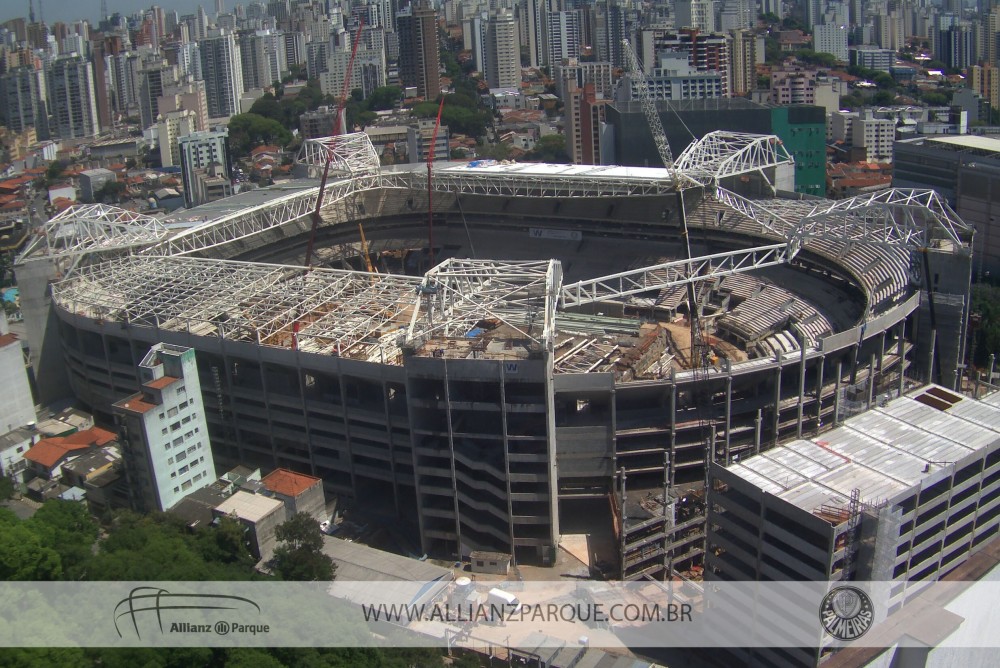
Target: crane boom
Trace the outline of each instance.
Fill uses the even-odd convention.
[[[652,96],[649,90],[649,84],[628,39],[622,40],[624,54],[628,62],[628,69],[634,84],[638,90],[640,103],[653,137],[654,143],[665,167],[674,175],[674,162],[670,147]]]
[[[312,262],[317,230],[321,220],[321,210],[329,174],[330,167],[334,153],[331,146],[327,151],[327,156],[317,195],[316,204],[311,217],[311,225],[304,262],[306,274],[310,271]],[[342,94],[334,122],[334,137],[342,133],[341,120],[343,110],[346,104],[346,95],[353,71],[353,67],[365,20],[361,18],[359,23],[343,85]],[[298,334],[300,327],[300,321],[297,317],[293,323],[292,334],[292,341],[293,349],[298,349]]]

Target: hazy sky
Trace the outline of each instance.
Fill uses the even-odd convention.
[[[39,1],[43,5],[42,14],[46,22],[50,24],[58,21],[69,22],[81,19],[89,19],[95,26],[100,14],[101,0],[34,0],[36,16],[39,12]],[[215,0],[107,0],[109,12],[117,12],[127,15],[141,9],[145,9],[156,4],[167,10],[176,10],[179,14],[193,13],[201,3],[210,16],[214,16]],[[28,17],[28,0],[0,0],[0,22],[21,16]],[[249,0],[225,0],[224,7],[229,12],[239,1],[246,5]]]

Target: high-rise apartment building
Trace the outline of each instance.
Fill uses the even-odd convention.
[[[547,42],[548,50],[547,63],[560,63],[565,59],[576,58],[580,57],[580,13],[576,11],[560,11],[556,12],[549,12],[547,19]]]
[[[436,98],[440,92],[439,57],[437,15],[433,7],[425,0],[419,0],[397,16],[397,30],[400,41],[400,51],[399,72],[401,83],[407,87],[416,87],[418,96],[430,99]]]
[[[0,116],[7,128],[19,134],[29,127],[35,127],[37,139],[47,139],[49,135],[49,125],[47,103],[47,94],[43,70],[28,66],[21,66],[0,75]]]
[[[208,113],[211,118],[221,118],[231,116],[240,112],[239,101],[240,97],[245,90],[242,71],[239,46],[236,42],[233,34],[222,31],[201,41],[199,45],[203,77],[206,87]]]
[[[717,29],[714,3],[710,0],[675,0],[674,5],[675,27],[692,29],[705,33],[713,33]]]
[[[205,83],[201,81],[188,80],[174,84],[164,89],[163,95],[158,99],[158,109],[161,114],[182,110],[191,111],[195,116],[195,124],[194,131],[204,131],[208,129],[208,113]]]
[[[227,144],[228,130],[223,129],[219,131],[196,132],[179,138],[180,158],[184,188],[185,204],[190,208],[205,201],[204,196],[199,194],[198,177],[198,171],[207,169],[213,165],[221,166],[225,175],[228,176],[230,167]]]
[[[831,54],[840,62],[844,63],[848,62],[848,26],[843,24],[825,24],[814,26],[814,51]]]
[[[721,34],[706,34],[694,29],[684,29],[677,31],[669,31],[658,29],[645,29],[640,34],[640,46],[639,53],[642,57],[644,67],[648,74],[657,62],[657,54],[664,51],[686,52],[690,66],[699,72],[716,72],[722,75],[725,84],[724,97],[729,95],[729,37]]]
[[[118,423],[124,468],[133,507],[140,512],[164,511],[172,507],[184,496],[217,480],[209,439],[194,349],[161,343],[153,346],[140,363],[141,391],[115,403],[114,408]]]
[[[365,50],[359,49],[355,54],[350,83],[351,89],[360,89],[366,98],[373,93],[375,89],[386,85],[386,63],[383,50]],[[325,70],[319,76],[321,89],[324,94],[340,97],[351,58],[350,51],[337,51],[328,58]]]
[[[507,10],[499,10],[491,13],[487,24],[485,50],[485,75],[490,88],[519,87],[521,82],[520,69],[520,53],[515,23],[512,13]]]
[[[730,68],[730,94],[734,96],[743,96],[748,94],[756,88],[756,66],[758,62],[758,58],[763,59],[764,52],[763,45],[763,37],[759,38],[752,30],[737,29],[730,33],[729,64]]]
[[[598,62],[610,62],[615,67],[623,68],[627,65],[624,54],[622,40],[629,35],[626,28],[626,10],[615,0],[602,0],[596,4],[594,13],[593,38],[594,56]]]
[[[563,100],[574,85],[579,88],[583,88],[586,83],[594,83],[596,95],[611,98],[613,91],[613,75],[614,69],[611,62],[581,62],[575,59],[568,59],[554,66],[553,71],[556,84],[556,93]]]
[[[567,147],[571,159],[574,164],[601,165],[601,133],[605,118],[605,106],[612,101],[598,98],[595,85],[589,81],[582,88],[572,85],[565,99],[565,108]]]
[[[163,113],[156,125],[156,130],[162,167],[176,166],[181,164],[181,156],[179,138],[197,132],[197,117],[194,112],[186,109],[181,109]]]
[[[5,434],[16,428],[23,427],[35,421],[34,403],[25,369],[24,356],[19,338],[10,333],[5,315],[0,312],[0,383],[4,389],[4,399],[0,404],[0,434]],[[0,462],[1,469],[4,462]]]
[[[1000,69],[992,65],[977,66],[969,67],[969,88],[977,92],[984,98],[988,100],[993,109],[1000,108]]]
[[[171,66],[159,56],[157,51],[144,57],[139,78],[139,103],[141,127],[145,129],[154,125],[159,114],[159,98],[163,95],[164,90],[175,84],[178,79],[178,72],[176,66]]]
[[[97,135],[101,130],[97,110],[92,63],[79,56],[73,55],[56,58],[46,71],[46,81],[48,88],[48,95],[52,117],[51,130],[62,139],[87,138]]]
[[[262,30],[242,35],[239,41],[242,73],[245,90],[262,89],[270,86],[276,81],[280,81],[287,68],[286,55],[282,33],[278,33],[267,30]]]

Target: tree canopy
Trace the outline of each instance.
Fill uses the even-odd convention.
[[[286,146],[292,139],[291,133],[280,121],[253,113],[232,115],[228,125],[230,145],[235,155],[240,156],[248,155],[255,146],[263,144],[276,144],[280,146]]]
[[[566,149],[565,137],[560,134],[552,134],[541,137],[535,145],[534,149],[526,154],[524,160],[531,161],[562,164],[560,163],[569,163],[570,159]]]
[[[331,558],[322,552],[323,538],[318,524],[310,514],[299,512],[277,527],[275,536],[282,543],[275,550],[271,565],[275,573],[284,580],[307,581],[333,580],[336,568]]]

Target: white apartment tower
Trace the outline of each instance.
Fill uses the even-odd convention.
[[[223,118],[239,113],[239,98],[245,90],[241,65],[240,51],[233,35],[224,31],[201,41],[199,46],[202,65],[202,72],[205,83],[209,117],[214,118]]]
[[[228,129],[217,131],[195,132],[178,138],[183,182],[185,190],[185,203],[188,208],[201,203],[196,196],[195,171],[205,169],[214,164],[221,165],[226,175],[229,175],[229,162],[226,141],[228,134]]]
[[[581,38],[580,31],[580,11],[559,11],[557,12],[549,12],[547,16],[547,43],[548,51],[546,64],[553,64],[561,63],[564,59],[579,58]]]
[[[485,75],[490,88],[517,88],[521,84],[519,47],[516,28],[513,16],[508,10],[499,10],[491,13],[488,24],[485,48]]]
[[[164,511],[172,507],[186,495],[217,480],[211,451],[194,349],[162,343],[153,346],[138,366],[142,390],[114,404],[122,448],[123,461],[133,507],[141,512]]]
[[[0,434],[4,434],[35,421],[34,403],[25,368],[24,356],[21,344],[16,335],[9,333],[5,314],[0,313],[0,384],[4,389],[4,399],[0,404]],[[0,461],[0,469],[4,466]]]

